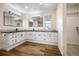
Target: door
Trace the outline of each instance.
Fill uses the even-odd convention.
[[[77,3],[69,3],[71,4],[67,4],[67,14],[66,21],[67,31],[66,29],[67,35],[67,55],[72,56],[76,56],[74,55],[78,56],[77,55],[79,56],[79,51],[78,53],[79,47],[79,4]]]

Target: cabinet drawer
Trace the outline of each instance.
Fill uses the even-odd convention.
[[[9,39],[15,38],[15,37],[14,33],[4,33],[6,34],[2,34],[3,38],[8,40]]]
[[[21,32],[20,33],[16,33],[15,37],[16,41],[16,43],[17,43],[25,39],[24,36],[25,34]]]

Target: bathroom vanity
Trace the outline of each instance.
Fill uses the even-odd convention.
[[[57,31],[52,31],[38,30],[33,30],[35,31],[31,30],[21,30],[19,31],[4,31],[0,33],[0,38],[1,44],[0,44],[2,48],[2,49],[7,51],[12,49],[13,48],[14,48],[19,45],[27,41],[32,42],[34,42],[44,44],[57,45],[57,40],[58,42],[57,38],[58,36],[57,35]]]

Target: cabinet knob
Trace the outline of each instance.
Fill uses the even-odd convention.
[[[3,35],[6,36],[6,34]]]
[[[23,34],[20,35],[23,36]]]
[[[14,41],[13,39],[12,41]]]

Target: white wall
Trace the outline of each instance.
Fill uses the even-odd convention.
[[[44,31],[45,27],[45,20],[44,16],[51,16],[52,26],[52,30],[56,30],[57,29],[56,26],[56,11],[51,12],[47,11],[43,11],[45,12],[41,12],[40,15],[42,18],[43,16],[43,27],[28,27],[28,29],[34,29],[32,28],[37,29],[43,29]],[[28,21],[31,19],[29,16]]]
[[[57,24],[58,36],[58,46],[60,51],[62,55],[64,54],[63,51],[64,53],[63,43],[64,45],[63,40],[63,4],[58,4],[57,11]]]

